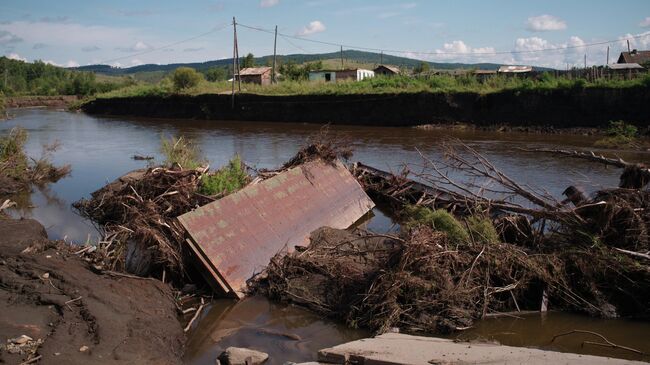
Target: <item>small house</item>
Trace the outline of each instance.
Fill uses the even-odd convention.
[[[245,83],[253,83],[261,85],[267,85],[271,84],[271,79],[272,67],[254,67],[252,68],[245,68],[239,71],[239,76],[241,81]]]
[[[360,81],[366,78],[374,77],[374,71],[362,69],[348,69],[344,70],[325,70],[309,71],[309,81],[335,82],[345,80],[349,80]]]
[[[650,51],[639,51],[635,49],[630,52],[621,52],[617,62],[619,64],[628,64],[635,63],[641,65],[650,63]]]
[[[374,69],[374,71],[375,75],[390,76],[398,75],[401,73],[399,68],[395,66],[384,65],[380,65]]]

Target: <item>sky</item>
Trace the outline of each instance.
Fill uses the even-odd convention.
[[[335,52],[343,44],[345,49],[366,48],[387,50],[383,53],[437,62],[493,63],[535,65],[561,69],[583,65],[586,53],[588,65],[600,65],[606,62],[607,45],[611,46],[610,63],[615,62],[620,51],[627,49],[626,39],[630,38],[631,48],[650,49],[650,0],[587,1],[547,0],[528,1],[494,0],[416,0],[399,1],[377,0],[268,0],[124,1],[69,1],[2,0],[0,7],[0,53],[11,58],[30,61],[39,60],[68,67],[101,63],[123,68],[148,63],[162,64],[206,61],[231,57],[233,41],[232,17],[236,17],[240,56],[250,52],[258,56],[273,54],[273,28],[277,25],[279,34],[277,42],[278,54]],[[313,41],[333,43],[329,45]]]

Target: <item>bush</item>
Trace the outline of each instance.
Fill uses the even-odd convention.
[[[224,194],[224,195],[229,194],[238,190],[245,186],[249,180],[249,177],[239,156],[235,156],[228,164],[213,174],[209,175],[204,175],[201,179],[201,183],[198,191],[202,194],[210,196]]]
[[[24,129],[16,127],[11,129],[8,134],[0,137],[0,173],[8,177],[17,178],[23,175],[27,171],[28,165],[28,159],[24,152],[24,146],[27,140],[28,136],[27,132]]]
[[[619,121],[610,121],[609,126],[605,132],[607,136],[595,142],[595,146],[606,148],[617,148],[634,147],[637,140],[637,136],[638,130],[636,126],[626,123],[620,119]]]
[[[499,236],[492,222],[489,218],[473,216],[468,218],[466,222],[468,227],[468,230],[472,238],[475,242],[484,243],[497,243],[500,241]]]
[[[186,67],[178,67],[174,72],[172,76],[175,91],[179,91],[197,86],[203,77],[197,71],[192,68]]]
[[[463,226],[458,220],[445,210],[439,209],[434,211],[428,208],[419,206],[407,206],[405,209],[409,220],[406,226],[415,226],[419,224],[422,224],[430,226],[438,231],[445,232],[452,243],[459,244],[470,242],[470,236]]]
[[[178,137],[172,136],[168,138],[161,137],[161,151],[165,157],[164,163],[169,166],[178,165],[183,169],[193,169],[199,167],[201,163],[200,153],[198,149],[191,140],[183,137]]]

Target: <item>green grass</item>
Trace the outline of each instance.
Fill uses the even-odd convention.
[[[452,215],[445,210],[441,209],[435,210],[420,206],[406,206],[405,211],[408,218],[407,226],[413,227],[421,224],[430,226],[437,231],[445,232],[451,243],[458,244],[462,244],[471,242],[471,238],[467,231],[459,221]]]
[[[467,224],[468,230],[472,238],[475,242],[484,243],[498,243],[500,239],[495,227],[490,219],[485,217],[472,216],[468,218],[466,222]]]
[[[548,72],[535,80],[517,77],[496,76],[481,80],[473,75],[455,77],[450,75],[435,75],[425,78],[417,78],[405,76],[384,77],[380,76],[359,81],[345,81],[334,83],[330,83],[303,81],[282,81],[276,84],[263,86],[254,84],[242,84],[242,92],[263,95],[336,95],[359,94],[416,93],[474,92],[484,94],[508,91],[538,91],[542,92],[554,90],[578,90],[588,88],[613,88],[650,87],[650,74],[631,80],[611,79],[607,80],[603,79],[589,82],[584,79],[569,79],[565,77],[556,77]],[[144,96],[166,96],[175,94],[190,95],[225,93],[229,93],[232,87],[231,83],[226,81],[210,82],[202,79],[197,86],[175,92],[171,81],[166,78],[155,84],[139,84],[97,95],[98,98],[106,98]]]
[[[638,143],[638,130],[636,126],[628,124],[621,120],[617,121],[610,121],[609,126],[605,131],[607,136],[595,142],[595,147],[608,148],[635,148]]]
[[[207,175],[203,175],[199,189],[200,193],[208,196],[221,195],[227,195],[240,189],[246,185],[250,179],[248,174],[246,172],[240,157],[237,154],[228,164],[213,174]]]
[[[165,157],[164,164],[168,166],[178,165],[183,169],[193,169],[199,167],[203,161],[199,150],[192,141],[182,136],[178,137],[174,136],[168,137],[161,136],[161,152]]]
[[[29,166],[28,158],[23,149],[28,137],[27,132],[21,128],[13,128],[5,135],[0,137],[0,172],[4,175],[13,178],[19,178],[26,174]]]

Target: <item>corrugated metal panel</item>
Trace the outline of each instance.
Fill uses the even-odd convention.
[[[212,275],[212,284],[218,284],[227,292],[241,297],[245,290],[246,280],[266,266],[274,255],[284,249],[308,243],[309,233],[322,226],[345,229],[360,218],[374,206],[357,181],[340,162],[333,165],[318,161],[313,161],[289,170],[255,185],[251,185],[237,192],[178,217],[179,221],[189,234],[193,252],[203,256],[202,262],[210,266],[204,270]]]

